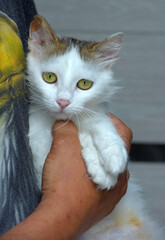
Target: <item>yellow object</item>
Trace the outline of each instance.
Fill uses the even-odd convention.
[[[7,15],[1,12],[0,13],[0,109],[4,107],[10,102],[11,105],[13,100],[14,101],[16,97],[19,97],[25,94],[25,90],[23,90],[24,73],[25,65],[25,57],[21,40],[19,34],[17,26]]]

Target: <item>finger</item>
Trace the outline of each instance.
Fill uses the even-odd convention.
[[[109,116],[113,123],[116,129],[123,140],[124,140],[125,144],[126,147],[128,152],[130,151],[131,144],[133,136],[133,134],[130,128],[127,127],[121,120],[111,113],[110,115],[109,113]]]
[[[109,116],[113,122],[115,126],[119,131],[120,132],[122,132],[123,129],[128,135],[131,140],[133,138],[133,134],[130,128],[129,128],[118,118],[113,114],[111,113],[110,112]]]
[[[59,148],[58,149],[67,148],[76,145],[74,146],[78,146],[80,145],[78,135],[78,131],[75,125],[72,121],[67,122],[65,121],[58,121],[53,125],[52,132],[53,136],[53,140],[51,150]]]
[[[75,125],[72,121],[68,121],[60,120],[61,121],[56,121],[54,125],[53,126],[52,130],[53,136],[57,136],[56,137],[61,134],[67,135],[67,134],[71,135],[69,134],[76,134],[77,136],[77,129]]]
[[[126,169],[123,173],[119,174],[118,179],[116,185],[112,188],[112,192],[114,189],[114,195],[116,192],[117,201],[121,201],[120,200],[125,194],[127,190],[129,177],[130,177],[129,171]]]
[[[125,183],[121,192],[122,192],[123,196],[124,196],[127,191],[128,183],[128,182],[130,175],[128,170],[126,170],[125,177],[125,179],[122,179],[126,182]]]
[[[79,177],[75,174],[81,174],[81,176],[86,176],[86,170],[83,159],[82,160],[81,153],[81,149],[78,137],[78,132],[76,127],[73,122],[68,122],[67,125],[65,121],[59,121],[54,124],[52,134],[53,132],[53,140],[51,148],[44,165],[44,180],[46,179],[44,187],[51,186],[57,186],[60,182],[60,185],[62,181],[65,186],[66,182],[66,181],[70,181],[72,185],[72,178],[75,177],[74,181]],[[49,183],[48,185],[48,181],[49,179]]]

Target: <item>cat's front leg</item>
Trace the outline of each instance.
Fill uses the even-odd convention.
[[[105,189],[105,188],[109,189],[110,187],[111,186],[115,184],[117,180],[116,176],[114,176],[105,170],[105,169],[102,164],[99,156],[98,151],[94,143],[92,135],[89,132],[85,131],[79,131],[79,137],[82,148],[82,155],[86,164],[87,170],[93,182],[95,182],[98,186],[99,189]]]
[[[127,153],[124,142],[117,132],[113,124],[108,117],[105,117],[105,120],[98,120],[95,125],[93,125],[92,129],[93,141],[96,148],[98,152],[99,158],[103,167],[105,171],[113,176],[117,177],[119,173],[123,172],[126,166],[127,160]]]
[[[84,135],[80,133],[80,140],[82,147],[82,154],[85,160],[89,174],[90,174],[94,182],[98,184],[100,188],[104,189],[106,188],[108,189],[116,183],[117,179],[119,173],[123,172],[126,166],[127,158],[127,153],[124,142],[118,134],[112,123],[107,116],[105,119],[96,119],[90,123],[89,118],[87,124],[84,124],[84,128],[88,134]]]

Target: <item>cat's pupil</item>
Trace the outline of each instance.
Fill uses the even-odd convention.
[[[86,80],[84,80],[84,86],[86,84]]]
[[[49,76],[49,80],[51,78],[52,74],[50,72]]]

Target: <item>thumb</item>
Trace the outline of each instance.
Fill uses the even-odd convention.
[[[66,155],[67,148],[71,148],[71,146],[75,145],[77,148],[79,145],[79,149],[81,150],[78,136],[78,131],[75,125],[72,121],[67,122],[63,121],[58,121],[53,125],[52,132],[53,136],[53,140],[50,152],[54,154],[58,154],[59,150],[61,154],[65,154]]]
[[[81,173],[82,175],[86,175],[86,169],[83,161],[81,155],[81,147],[79,142],[78,133],[77,129],[73,122],[68,122],[66,125],[64,121],[59,121],[53,125],[53,131],[52,129],[53,136],[53,140],[51,148],[44,165],[42,180],[42,192],[50,192],[55,186],[59,185],[60,188],[65,187],[66,181],[73,183],[72,177],[75,179],[79,176],[75,176]]]

